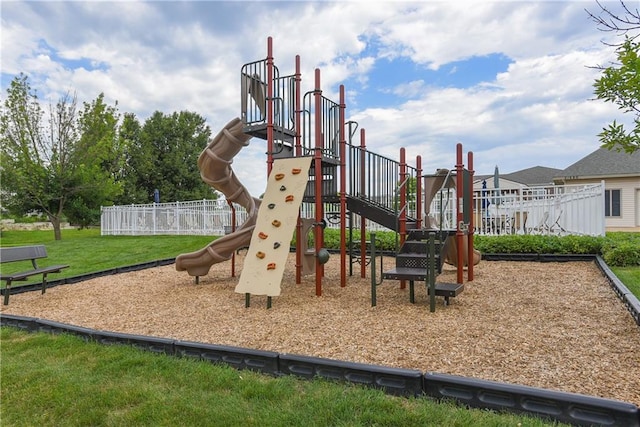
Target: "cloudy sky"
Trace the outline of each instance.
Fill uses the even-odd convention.
[[[421,154],[426,172],[455,166],[455,143],[462,143],[465,150],[474,152],[476,174],[491,174],[497,164],[503,174],[535,166],[564,169],[599,147],[597,135],[605,124],[623,117],[614,106],[593,99],[593,83],[600,73],[591,67],[613,61],[613,49],[602,44],[613,36],[599,31],[584,10],[599,11],[595,0],[585,1],[484,1],[361,2],[255,2],[187,1],[183,2],[77,1],[1,2],[1,73],[2,99],[12,78],[20,72],[27,74],[42,100],[55,102],[63,93],[76,91],[79,101],[91,101],[103,92],[108,103],[118,103],[119,112],[134,112],[141,122],[156,110],[167,114],[188,109],[205,117],[214,134],[240,112],[240,66],[266,57],[267,36],[273,37],[274,59],[282,74],[293,73],[295,55],[301,55],[303,92],[313,89],[313,69],[320,68],[324,95],[338,101],[339,86],[344,83],[347,96],[347,120],[353,120],[366,130],[368,149],[398,159],[400,147],[406,147],[409,159]],[[256,139],[234,159],[233,169],[254,196],[263,192],[266,182],[266,142]],[[619,10],[618,2],[604,2],[614,10]]]

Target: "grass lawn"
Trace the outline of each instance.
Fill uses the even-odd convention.
[[[610,267],[614,273],[625,285],[634,295],[640,299],[640,267]]]
[[[100,236],[100,229],[87,229],[83,230],[69,229],[63,231],[62,241],[55,241],[53,231],[3,231],[0,241],[0,246],[16,246],[42,244],[46,246],[48,257],[38,261],[38,265],[43,267],[48,265],[65,264],[71,266],[58,274],[48,275],[48,281],[130,265],[175,257],[182,253],[189,252],[202,248],[214,239],[210,236]],[[30,261],[19,262],[2,265],[2,272],[9,273],[28,270],[32,267]],[[14,283],[13,287],[38,281],[38,277],[33,277],[30,282]]]
[[[425,398],[405,398],[389,396],[378,390],[324,380],[308,381],[289,376],[276,378],[248,371],[239,371],[226,366],[150,353],[127,346],[107,346],[82,340],[74,336],[24,332],[4,326],[1,330],[1,393],[0,418],[4,426],[70,426],[77,425],[106,426],[211,426],[464,426],[543,426],[556,424],[537,419],[482,410],[470,410],[447,403],[438,403]]]

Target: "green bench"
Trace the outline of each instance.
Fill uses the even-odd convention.
[[[0,280],[5,281],[6,285],[4,292],[4,305],[8,305],[11,288],[11,284],[16,281],[23,281],[28,279],[29,277],[42,274],[42,295],[46,290],[46,280],[47,274],[54,273],[59,273],[63,269],[68,267],[68,265],[56,265],[39,268],[37,264],[37,260],[47,257],[46,249],[44,245],[35,245],[31,246],[10,247],[0,248],[0,261],[2,264],[21,261],[31,261],[32,265],[32,269],[20,272],[4,274],[4,272],[0,272]]]

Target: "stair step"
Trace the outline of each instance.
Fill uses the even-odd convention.
[[[399,253],[414,253],[426,255],[428,252],[428,242],[424,241],[416,241],[410,240],[412,241],[405,241],[401,247]],[[435,242],[435,253],[439,253],[442,246],[442,242]]]
[[[443,296],[447,298],[450,297],[455,297],[464,291],[464,285],[457,283],[435,283],[435,296]],[[429,294],[429,290],[427,288],[427,294]]]
[[[424,269],[428,268],[429,263],[429,259],[426,254],[410,253],[400,253],[396,255],[396,261],[395,263],[396,267],[420,268]],[[435,254],[435,265],[437,269],[439,262],[440,258],[439,254]]]
[[[435,241],[444,241],[449,236],[455,235],[456,230],[442,230],[426,229],[422,228],[420,229],[414,229],[408,230],[407,236],[409,240],[427,240],[430,235],[435,235]]]
[[[428,242],[419,241],[415,241],[405,241],[402,245],[400,249],[400,253],[417,253],[424,254],[428,253]],[[436,249],[437,247],[440,245],[436,245]]]
[[[401,280],[424,281],[428,277],[426,268],[397,267],[390,270],[382,273],[383,279],[397,280]]]

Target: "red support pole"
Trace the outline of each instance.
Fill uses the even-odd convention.
[[[302,112],[301,103],[301,71],[300,56],[296,54],[295,61],[295,74],[294,78],[295,84],[295,106],[294,110],[295,124],[295,150],[296,156],[302,156],[301,128],[301,110]]]
[[[320,69],[315,69],[315,85],[314,98],[315,104],[315,151],[314,155],[315,197],[315,225],[314,229],[315,233],[314,239],[316,258],[316,269],[315,273],[316,283],[316,295],[321,297],[322,293],[323,264],[320,263],[317,256],[323,246],[323,230],[321,224],[323,217],[322,178],[322,153],[323,145],[322,122],[322,91],[320,88]]]
[[[468,158],[469,182],[469,194],[466,194],[470,201],[470,221],[468,225],[468,267],[467,274],[468,272],[467,281],[474,281],[474,230],[475,226],[474,221],[474,204],[475,206],[473,183],[474,172],[473,167],[473,152],[467,152]]]
[[[345,126],[345,111],[346,107],[345,98],[345,89],[344,85],[340,85],[339,127],[340,141],[339,139],[340,186],[340,242],[341,248],[340,253],[341,277],[340,281],[341,287],[346,287],[346,198],[346,149]]]
[[[236,212],[232,202],[228,200],[227,201],[227,202],[231,209],[231,232],[235,232],[236,226]],[[231,273],[231,277],[235,277],[235,252],[236,251],[232,252]]]
[[[399,188],[399,207],[401,210],[399,220],[399,224],[400,246],[406,241],[406,215],[407,185],[406,178],[407,180],[406,161],[406,151],[403,146],[400,150],[400,182],[401,188]],[[400,280],[400,289],[406,289],[406,280]]]
[[[301,92],[300,94],[301,83],[300,56],[296,54],[295,61],[295,74],[294,78],[295,86],[295,101],[294,109],[295,131],[295,156],[298,157],[302,155],[301,138]],[[304,235],[302,237],[303,227],[300,215],[298,215],[296,230],[296,284],[300,284],[302,275],[302,256]]]
[[[365,181],[366,177],[365,171],[366,165],[366,157],[365,129],[361,129],[360,134],[360,195],[364,195],[366,191]],[[361,260],[360,264],[361,274],[361,278],[366,278],[366,266],[364,260],[366,253],[366,220],[364,216],[360,216],[360,233],[361,237],[360,248]]]
[[[273,55],[272,38],[268,36],[267,43],[267,56],[266,60],[267,76],[267,98],[266,102],[267,118],[267,152],[268,150],[267,159],[267,176],[270,175],[273,165],[273,147],[274,143],[273,126],[273,76],[274,70]]]
[[[461,284],[463,283],[463,257],[464,253],[463,242],[463,232],[461,226],[463,222],[463,213],[462,209],[463,195],[462,196],[463,188],[463,174],[462,151],[462,144],[458,143],[456,146],[456,231],[457,263],[457,282]]]
[[[422,164],[421,157],[419,154],[416,158],[416,204],[416,211],[417,221],[416,228],[422,228]]]

